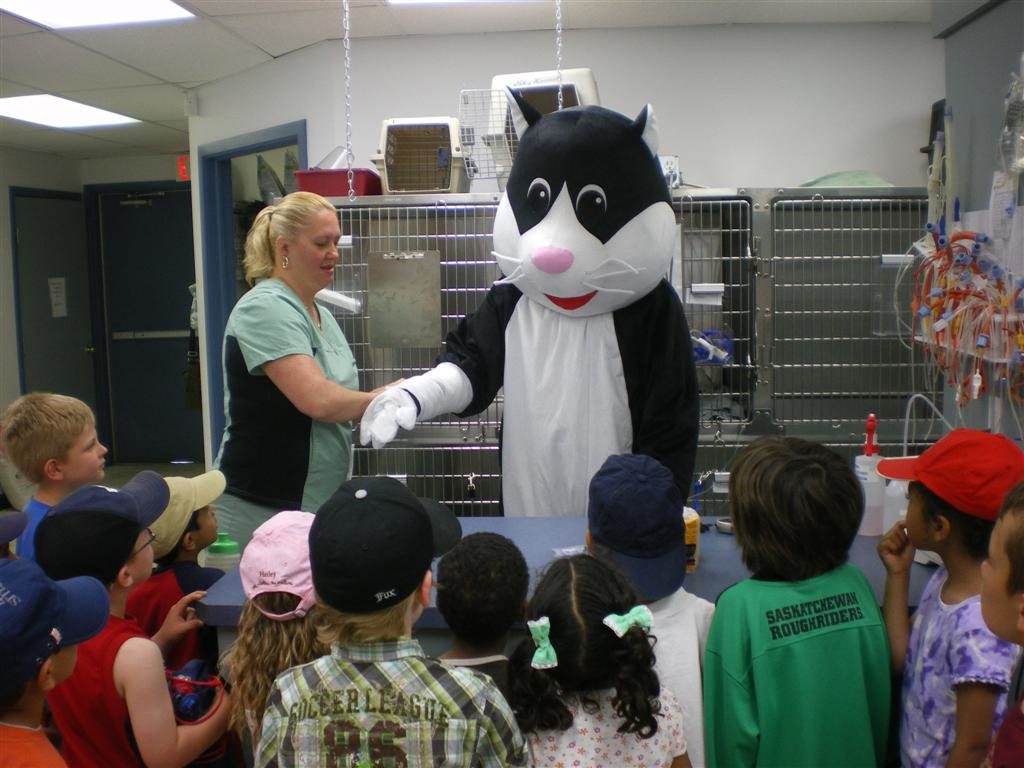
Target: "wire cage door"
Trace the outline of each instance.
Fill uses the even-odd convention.
[[[914,392],[922,392],[934,400],[942,386],[905,329],[913,281],[906,276],[909,259],[886,267],[882,254],[902,255],[921,234],[925,222],[927,201],[923,194],[834,196],[780,196],[771,201],[771,257],[773,337],[771,347],[772,412],[775,420],[789,433],[828,444],[851,456],[860,451],[867,414],[876,413],[879,423],[878,440],[885,454],[896,455],[900,446],[907,398]],[[925,436],[933,415],[922,409],[911,413],[915,433]]]

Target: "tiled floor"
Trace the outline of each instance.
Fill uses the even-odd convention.
[[[170,476],[192,477],[207,471],[203,463],[120,463],[106,466],[105,477],[101,484],[111,487],[118,488],[138,472],[145,470],[152,470],[165,477]]]

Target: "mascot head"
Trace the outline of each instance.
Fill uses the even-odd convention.
[[[592,316],[625,307],[648,293],[667,274],[676,240],[676,220],[670,204],[670,194],[656,155],[657,139],[652,107],[645,107],[635,121],[608,109],[592,106],[566,109],[541,116],[528,104],[511,93],[510,104],[520,143],[494,223],[495,256],[504,276],[498,283],[514,283],[527,297],[555,311],[572,316]]]

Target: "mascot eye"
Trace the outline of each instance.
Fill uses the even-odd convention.
[[[600,186],[592,184],[588,184],[581,189],[576,198],[576,210],[578,217],[591,217],[603,215],[607,210],[607,199],[604,191]]]
[[[526,196],[527,203],[532,211],[536,213],[545,213],[551,205],[551,193],[549,184],[544,178],[537,178],[531,183]]]

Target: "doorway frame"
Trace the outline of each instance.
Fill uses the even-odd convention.
[[[219,450],[225,424],[223,375],[221,359],[223,340],[229,314],[235,303],[234,225],[231,168],[232,158],[297,144],[299,168],[307,168],[307,122],[303,119],[197,146],[200,176],[198,185],[201,225],[204,332],[203,366],[210,428],[210,454],[207,462],[211,463]],[[231,258],[224,259],[222,254],[229,254]]]

